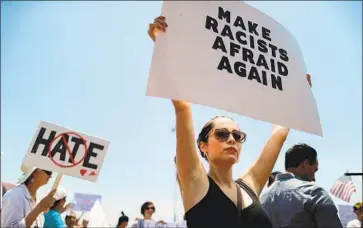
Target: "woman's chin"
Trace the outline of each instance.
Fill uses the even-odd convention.
[[[238,160],[236,156],[234,155],[227,155],[222,158],[218,160],[220,161],[217,163],[223,164],[224,166],[228,165],[226,166],[233,166],[236,162],[237,164]]]

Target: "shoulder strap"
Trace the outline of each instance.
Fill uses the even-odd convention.
[[[237,210],[238,216],[237,215],[238,222],[237,220],[238,224],[238,227],[240,227],[241,216],[242,206],[242,196],[239,185],[237,184],[236,183],[237,195]]]
[[[254,201],[260,202],[259,201],[259,199],[253,190],[240,178],[236,180],[236,182],[239,186],[245,190],[252,199]]]

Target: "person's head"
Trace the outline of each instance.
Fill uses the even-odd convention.
[[[126,228],[128,224],[129,218],[125,215],[123,211],[121,213],[121,217],[119,217],[117,225],[117,228]]]
[[[317,153],[315,149],[306,144],[297,144],[288,149],[285,155],[285,170],[292,173],[296,176],[306,181],[315,181],[315,174],[318,170],[318,164]]]
[[[65,223],[68,228],[71,228],[72,226],[71,222],[71,218],[70,215],[66,215],[65,218]]]
[[[63,213],[64,206],[66,202],[67,197],[67,193],[64,188],[60,187],[58,187],[54,196],[55,200],[54,205],[50,208],[55,210],[62,211]]]
[[[238,161],[243,142],[246,140],[246,134],[240,131],[240,129],[236,122],[234,122],[231,118],[222,116],[217,116],[212,119],[205,124],[198,136],[197,143],[199,149],[202,157],[204,158],[211,164],[231,166]]]
[[[68,215],[66,215],[65,220],[65,222],[67,226],[68,227],[70,228],[75,226],[76,224],[77,226],[77,218],[75,212],[72,212]]]
[[[40,187],[48,183],[48,182],[52,175],[52,172],[50,171],[45,170],[33,167],[28,166],[24,164],[22,164],[21,169],[23,173],[23,174],[19,179],[17,183],[20,184],[24,184],[27,186],[29,186],[31,184],[37,187]]]
[[[276,171],[274,172],[272,172],[268,180],[267,187],[271,186],[274,182],[276,178],[277,175],[281,173],[282,172]]]
[[[362,222],[363,216],[363,202],[359,202],[357,203],[353,206],[353,210],[356,215],[357,219]]]
[[[141,214],[145,217],[143,218],[149,219],[151,218],[156,209],[155,208],[153,203],[148,201],[144,203],[143,203],[141,207]]]
[[[86,228],[87,226],[88,228],[89,221],[87,219],[83,219],[82,222],[82,227]]]

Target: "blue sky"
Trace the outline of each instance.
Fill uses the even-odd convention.
[[[170,100],[146,97],[145,91],[154,43],[147,37],[148,24],[161,13],[162,2],[1,2],[1,151],[6,154],[1,157],[1,180],[13,182],[20,176],[20,164],[41,119],[107,139],[111,142],[98,182],[94,183],[64,176],[61,185],[73,192],[103,194],[103,206],[110,223],[115,223],[122,209],[132,218],[139,215],[139,208],[144,201],[152,200],[156,207],[156,219],[173,220],[173,201],[175,197],[175,171],[173,161],[175,149],[175,138],[171,130],[175,120],[173,109]],[[320,162],[316,183],[328,190],[345,171],[362,172],[362,2],[288,2],[279,2],[246,2],[274,18],[294,34],[302,49],[308,70],[313,78],[313,93],[317,102],[324,133],[324,138],[292,130],[276,165],[276,170],[283,170],[283,155],[287,148],[296,143],[302,142],[307,143],[317,149]],[[231,115],[248,135],[241,159],[234,169],[234,176],[238,176],[252,163],[259,153],[271,130],[271,124],[206,107],[195,105],[193,109],[196,132],[200,130],[203,124],[215,115]],[[362,178],[352,177],[359,192],[353,196],[352,203],[362,198]],[[178,217],[181,217],[181,203],[178,199]],[[41,192],[46,192],[52,185],[48,184]]]

